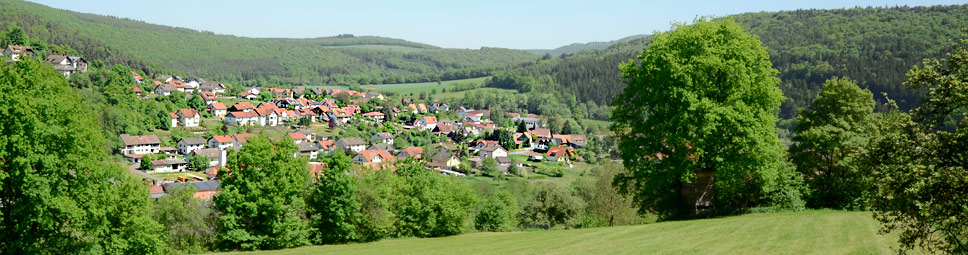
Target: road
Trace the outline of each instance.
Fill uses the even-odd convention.
[[[129,172],[142,177],[142,179],[149,179],[153,180],[155,184],[161,184],[162,180],[159,178],[137,169],[140,166],[136,164],[131,164],[128,168]]]

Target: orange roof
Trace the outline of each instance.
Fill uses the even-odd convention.
[[[225,105],[223,103],[218,102],[210,104],[211,108],[218,110],[223,110],[227,109]]]
[[[363,116],[384,116],[384,114],[379,112],[370,112],[363,114]]]
[[[323,150],[330,150],[334,145],[334,143],[335,142],[326,140],[327,141],[319,141],[318,143]]]
[[[216,135],[218,136],[213,136],[213,140],[214,139],[219,143],[227,143],[234,142],[234,139],[231,137],[227,135]]]
[[[240,110],[245,109],[254,109],[255,107],[255,106],[248,102],[242,101],[243,102],[239,102],[232,106],[233,107]]]
[[[294,133],[289,133],[288,136],[293,140],[305,140],[309,139],[305,136],[305,134],[298,132],[292,132]]]
[[[199,113],[198,110],[192,109],[179,109],[178,114],[184,117],[189,117],[197,115]]]
[[[360,156],[361,155],[369,162],[373,161],[376,157],[376,156],[380,156],[381,157],[383,162],[391,162],[395,161],[395,159],[388,151],[384,150],[364,150],[359,152]]]
[[[433,124],[437,123],[437,120],[435,116],[424,116],[423,119],[425,123],[429,124]]]
[[[254,135],[250,134],[236,134],[231,136],[234,138],[235,142],[236,141],[243,144],[248,142],[246,141]]]

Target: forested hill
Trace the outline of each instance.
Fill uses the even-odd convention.
[[[647,37],[649,35],[633,35],[635,36],[630,36],[620,39],[611,41],[603,42],[574,43],[553,49],[530,49],[525,51],[538,55],[543,55],[547,54],[551,56],[559,56],[563,54],[574,54],[584,50],[603,50],[617,43],[626,42]]]
[[[796,116],[796,109],[808,105],[826,79],[836,76],[853,78],[863,87],[869,88],[880,102],[885,102],[880,93],[885,92],[904,109],[909,109],[917,102],[920,92],[905,89],[902,83],[906,80],[905,73],[926,58],[942,56],[952,48],[951,41],[960,39],[964,28],[968,27],[968,5],[954,6],[877,8],[859,8],[836,10],[805,10],[740,14],[729,16],[739,22],[749,31],[757,35],[768,48],[774,67],[780,71],[781,87],[787,99],[781,110],[781,117],[788,118]],[[621,73],[617,70],[618,63],[635,57],[647,44],[647,38],[633,41],[618,43],[603,51],[587,51],[562,58],[551,58],[514,69],[508,76],[529,75],[538,78],[545,76],[553,77],[559,90],[576,95],[579,101],[593,101],[598,104],[609,104],[613,96],[621,92],[625,86],[621,81]],[[514,82],[495,79],[491,86],[515,87]]]
[[[303,39],[251,38],[216,34],[209,32],[150,24],[134,20],[66,11],[18,0],[0,0],[0,30],[15,24],[25,29],[31,38],[37,38],[50,44],[67,45],[89,59],[102,60],[109,64],[122,63],[147,72],[170,72],[222,81],[265,84],[269,83],[302,85],[370,83],[393,83],[427,81],[485,76],[493,70],[535,60],[540,57],[523,51],[493,48],[483,48],[478,50],[448,49],[396,39],[343,35],[334,37]],[[132,10],[133,14],[154,10]]]

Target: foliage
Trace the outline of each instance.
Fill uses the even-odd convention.
[[[122,167],[108,161],[103,134],[98,130],[97,117],[89,108],[82,105],[84,100],[67,83],[65,79],[46,64],[33,60],[24,60],[11,64],[0,63],[0,116],[0,159],[0,239],[0,254],[75,254],[79,253],[156,254],[165,252],[161,226],[146,214],[150,209],[147,191],[142,184],[130,177]]]
[[[625,172],[621,165],[611,162],[609,162],[591,169],[591,175],[595,179],[578,179],[574,185],[577,190],[576,194],[586,202],[585,211],[582,227],[625,225],[643,223],[643,219],[637,213],[637,209],[631,198],[625,195],[612,185],[615,177]]]
[[[521,169],[517,166],[516,162],[511,162],[513,163],[509,165],[507,170],[509,174],[513,175],[514,176],[522,176],[520,170]]]
[[[860,157],[868,144],[875,124],[873,111],[875,102],[870,92],[860,88],[852,81],[848,79],[833,78],[825,83],[821,92],[809,107],[801,111],[797,119],[798,124],[794,130],[794,145],[790,148],[791,158],[811,189],[807,202],[811,207],[824,208],[864,208],[863,201],[870,190],[872,181],[869,174],[861,170]]]
[[[292,158],[296,149],[292,142],[287,139],[274,143],[261,134],[248,140],[238,153],[233,153],[229,156],[227,167],[230,171],[221,181],[221,193],[214,198],[215,208],[221,214],[217,220],[218,246],[222,249],[237,249],[246,250],[291,248],[309,244],[309,229],[307,223],[303,220],[305,207],[304,195],[309,181],[309,174],[306,168],[307,164],[304,158]]]
[[[962,40],[957,51],[940,60],[936,59],[925,61],[923,65],[914,67],[907,73],[909,80],[904,84],[913,89],[927,89],[923,104],[913,110],[911,115],[895,111],[888,115],[879,135],[873,139],[871,151],[865,154],[872,171],[876,193],[870,199],[871,207],[875,210],[874,218],[882,223],[884,232],[898,232],[901,254],[916,247],[932,253],[968,254],[968,240],[965,235],[968,231],[968,210],[964,209],[968,201],[968,172],[964,159],[968,150],[968,123],[965,118],[968,107],[968,40]],[[944,123],[952,120],[956,122],[948,127]]]
[[[516,216],[519,211],[518,200],[508,192],[508,191],[502,190],[492,194],[482,203],[481,207],[474,219],[475,228],[479,231],[487,231],[491,232],[510,231],[516,227],[518,222]]]
[[[523,224],[527,226],[546,226],[549,228],[553,228],[558,225],[571,225],[577,223],[581,216],[584,207],[584,203],[580,198],[575,196],[568,190],[558,185],[552,184],[539,184],[535,192],[529,201],[522,208],[520,216]]]
[[[461,180],[448,177],[426,170],[424,165],[416,161],[402,163],[397,169],[397,173],[404,179],[404,184],[399,186],[396,192],[400,195],[400,199],[394,203],[393,212],[399,217],[395,226],[398,236],[435,237],[458,234],[462,232],[470,211],[476,203],[476,195]]]
[[[308,211],[313,244],[329,244],[350,242],[359,240],[356,228],[362,224],[363,216],[361,212],[361,206],[356,196],[356,182],[346,173],[352,170],[352,159],[341,153],[332,153],[323,159],[325,167],[314,184],[307,200]]]
[[[630,86],[615,99],[613,130],[619,138],[620,152],[629,173],[621,175],[617,182],[632,193],[642,212],[655,212],[664,217],[678,215],[695,210],[695,202],[679,196],[681,184],[694,181],[698,172],[711,172],[714,180],[714,207],[719,210],[730,211],[769,202],[764,198],[777,191],[779,179],[788,168],[784,167],[784,148],[774,131],[777,119],[774,112],[783,100],[776,76],[764,47],[756,37],[746,32],[735,22],[728,19],[711,20],[697,19],[694,25],[677,25],[673,30],[653,36],[651,45],[639,57],[641,63],[629,61],[621,65],[624,79]]]
[[[153,170],[153,166],[151,162],[153,160],[153,155],[151,154],[144,154],[140,162],[139,167],[140,169],[145,171],[149,171]]]
[[[485,175],[493,177],[497,177],[500,173],[498,169],[497,161],[495,159],[491,158],[486,158],[482,160],[481,172]]]
[[[165,240],[175,253],[202,253],[208,250],[215,240],[215,234],[214,215],[209,207],[205,205],[204,201],[193,197],[195,190],[188,188],[175,188],[166,195],[156,200],[154,209],[152,213],[153,217],[164,226],[166,236]]]
[[[16,25],[11,25],[4,30],[0,38],[0,45],[4,45],[2,47],[6,48],[7,45],[28,45],[28,42],[30,42],[29,38],[25,31],[20,27]]]
[[[209,168],[211,161],[208,157],[199,155],[195,156],[193,156],[189,161],[189,165],[188,167],[190,171],[199,172],[203,172]]]

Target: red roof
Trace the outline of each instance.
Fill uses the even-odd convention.
[[[291,139],[296,140],[305,140],[309,139],[305,136],[305,134],[298,132],[293,132],[295,133],[290,133],[288,134]]]
[[[180,116],[185,117],[191,117],[196,115],[200,112],[198,110],[192,109],[179,109],[178,113],[179,113]]]
[[[179,117],[176,113],[172,112],[169,112],[169,114],[170,118],[174,119],[178,119]]]
[[[247,118],[256,117],[258,113],[254,112],[249,112],[237,111],[234,111],[229,113],[229,115],[230,115],[237,118]]]
[[[319,141],[318,143],[323,150],[329,150],[334,146],[334,142],[332,141],[328,141],[328,140],[326,141]]]
[[[227,135],[220,135],[216,136],[213,136],[213,140],[214,139],[219,143],[229,143],[234,142],[234,139],[231,137]]]
[[[433,124],[437,123],[437,120],[435,116],[424,116],[423,119],[426,124]]]
[[[371,162],[375,159],[376,155],[381,157],[383,162],[390,162],[395,161],[395,159],[388,151],[384,150],[364,150],[359,152],[359,154],[363,156],[366,160],[367,162]]]
[[[217,102],[218,103],[213,103],[209,106],[211,106],[211,108],[218,110],[223,110],[227,109],[225,105],[223,103]]]
[[[243,102],[239,102],[232,106],[234,108],[239,110],[250,109],[254,109],[255,107],[255,106],[248,102],[242,101]]]
[[[384,116],[384,114],[380,112],[370,112],[363,114],[363,116]]]

